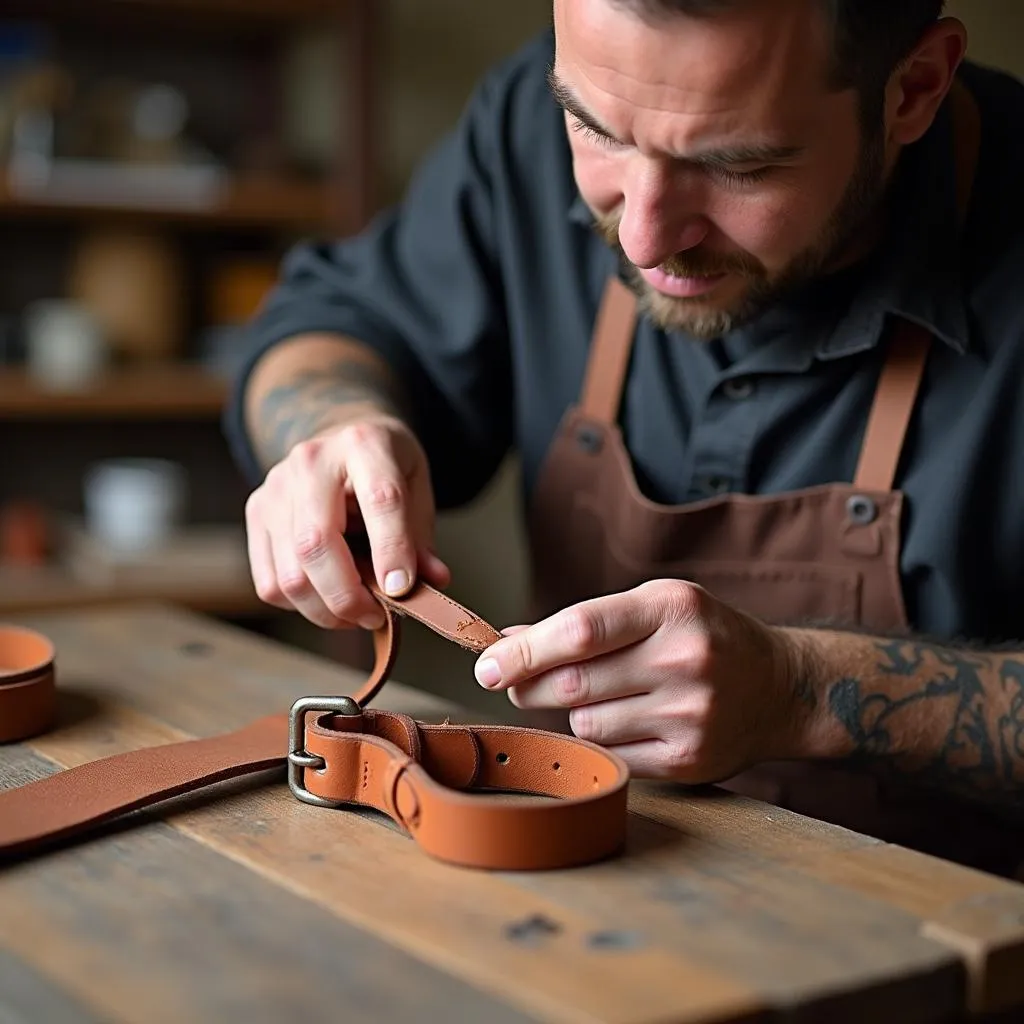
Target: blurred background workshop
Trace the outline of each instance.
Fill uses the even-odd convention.
[[[0,0],[0,617],[59,608],[160,600],[201,611],[349,663],[363,664],[368,652],[366,635],[332,635],[258,602],[248,573],[243,520],[246,487],[228,452],[220,422],[229,377],[245,345],[245,324],[274,280],[281,255],[298,238],[352,233],[398,196],[423,153],[454,123],[478,75],[550,22],[550,0],[493,3],[459,0]],[[521,620],[526,586],[514,457],[474,507],[441,516],[437,547],[454,571],[452,593],[499,626]],[[472,683],[464,654],[425,630],[407,629],[395,677],[495,712],[494,701]],[[1024,5],[1018,0],[956,0],[948,8],[969,26],[972,58],[1024,75]]]

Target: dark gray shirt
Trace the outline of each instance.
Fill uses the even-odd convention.
[[[937,637],[1002,641],[1024,637],[1024,205],[1024,85],[998,72],[967,65],[962,73],[982,107],[983,141],[966,232],[958,236],[949,114],[944,110],[925,138],[905,153],[896,183],[886,244],[862,265],[820,282],[727,337],[708,344],[640,322],[621,414],[623,431],[642,490],[654,500],[675,504],[726,492],[768,494],[852,479],[884,352],[879,343],[887,318],[897,314],[925,324],[937,336],[895,483],[907,497],[901,567],[907,611],[916,630]],[[522,456],[526,501],[562,413],[579,395],[596,309],[617,259],[593,231],[575,186],[562,113],[548,93],[544,75],[554,52],[547,32],[485,77],[457,125],[420,167],[401,205],[384,213],[358,238],[301,244],[289,252],[280,283],[252,328],[251,351],[225,419],[236,457],[254,485],[262,476],[242,429],[240,396],[249,367],[269,345],[307,330],[341,332],[366,341],[394,364],[409,383],[418,432],[430,459],[439,508],[458,506],[477,495],[513,446]]]

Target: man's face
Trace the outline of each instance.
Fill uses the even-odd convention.
[[[666,329],[680,328],[700,337],[714,337],[756,314],[779,296],[847,260],[861,240],[884,187],[884,136],[863,138],[856,93],[827,88],[830,41],[818,0],[758,0],[712,17],[696,18],[673,13],[650,23],[606,0],[553,0],[557,46],[552,88],[565,109],[577,186],[597,220],[599,233],[620,255],[647,312]]]

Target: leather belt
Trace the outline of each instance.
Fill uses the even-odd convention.
[[[359,561],[364,580],[387,614],[385,626],[374,634],[375,664],[365,684],[352,696],[303,697],[286,714],[265,717],[229,734],[130,751],[74,767],[15,789],[0,791],[0,855],[27,855],[56,840],[76,836],[131,811],[221,781],[284,766],[292,794],[317,807],[369,806],[388,814],[431,856],[467,867],[510,870],[569,868],[616,854],[625,840],[628,768],[616,754],[578,738],[521,727],[421,723],[405,715],[364,707],[387,681],[398,649],[400,617],[414,618],[464,648],[480,653],[499,638],[499,632],[461,605],[422,582],[406,597],[394,600],[378,589],[369,562]],[[0,742],[22,740],[48,730],[55,722],[54,646],[44,636],[18,627],[0,627]],[[536,799],[508,801],[506,792],[535,795]]]

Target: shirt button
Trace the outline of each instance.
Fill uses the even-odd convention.
[[[848,499],[846,507],[849,519],[853,524],[862,526],[871,524],[877,518],[878,512],[876,502],[871,498],[865,495],[854,495]]]
[[[710,495],[719,495],[728,492],[731,487],[731,480],[725,476],[717,475],[711,475],[701,479],[700,484],[701,490]]]
[[[750,398],[754,394],[755,388],[754,382],[749,378],[733,378],[724,382],[723,387],[723,393],[729,398],[733,400],[744,400]]]

